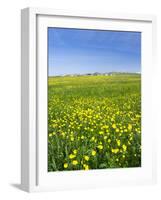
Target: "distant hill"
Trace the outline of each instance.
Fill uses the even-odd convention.
[[[77,73],[73,74],[67,74],[52,76],[55,77],[64,77],[62,76],[67,77],[82,76],[95,76],[102,75],[106,76],[119,75],[138,75],[142,73],[138,72],[106,72],[102,73],[98,72],[93,72],[95,73],[87,73],[81,74]]]

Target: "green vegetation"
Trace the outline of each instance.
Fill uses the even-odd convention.
[[[94,169],[113,168],[136,167],[141,166],[141,75],[137,74],[116,74],[112,76],[106,76],[100,75],[96,76],[62,77],[49,77],[48,80],[48,171],[76,170],[85,169],[83,170]]]

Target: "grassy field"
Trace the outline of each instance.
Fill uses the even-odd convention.
[[[66,77],[49,77],[48,80],[48,171],[77,170],[82,170],[112,168],[137,167],[141,166],[141,76],[136,74],[118,74],[111,76],[102,76],[104,75],[94,76]]]

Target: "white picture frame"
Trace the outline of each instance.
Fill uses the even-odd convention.
[[[40,191],[50,191],[67,189],[104,187],[113,185],[132,184],[151,184],[156,182],[156,170],[155,133],[151,132],[154,119],[151,114],[152,112],[153,104],[151,100],[152,91],[151,76],[151,68],[155,66],[156,32],[156,21],[155,16],[149,15],[138,15],[89,12],[69,11],[47,9],[39,8],[24,8],[21,13],[21,85],[21,185],[22,189],[29,192]],[[46,40],[44,38],[46,28],[50,26],[54,26],[54,24],[59,27],[74,27],[94,29],[128,30],[140,31],[143,33],[142,40],[143,44],[142,51],[142,65],[147,67],[142,67],[142,73],[143,77],[142,84],[143,85],[142,92],[143,97],[142,101],[143,119],[142,123],[143,129],[142,142],[143,140],[143,163],[141,168],[137,169],[122,169],[90,170],[87,172],[82,171],[64,172],[55,172],[51,173],[47,172],[47,134],[46,129],[47,121],[46,106],[39,106],[42,105],[47,105],[46,90],[47,92],[47,78],[46,74],[47,56]],[[41,92],[39,89],[41,86]]]

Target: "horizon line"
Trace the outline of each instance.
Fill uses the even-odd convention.
[[[141,72],[136,71],[138,72],[126,72],[128,71],[122,72],[113,71],[111,72],[107,72],[99,73],[101,72],[96,72],[90,73],[92,72],[82,73],[73,73],[69,74],[65,73],[65,74],[50,75],[48,74],[49,77],[58,76],[69,76],[74,75],[72,76],[77,75],[81,75],[79,76],[84,75],[98,75],[96,74],[102,75],[109,74],[107,75],[116,73],[123,74],[141,74]]]

